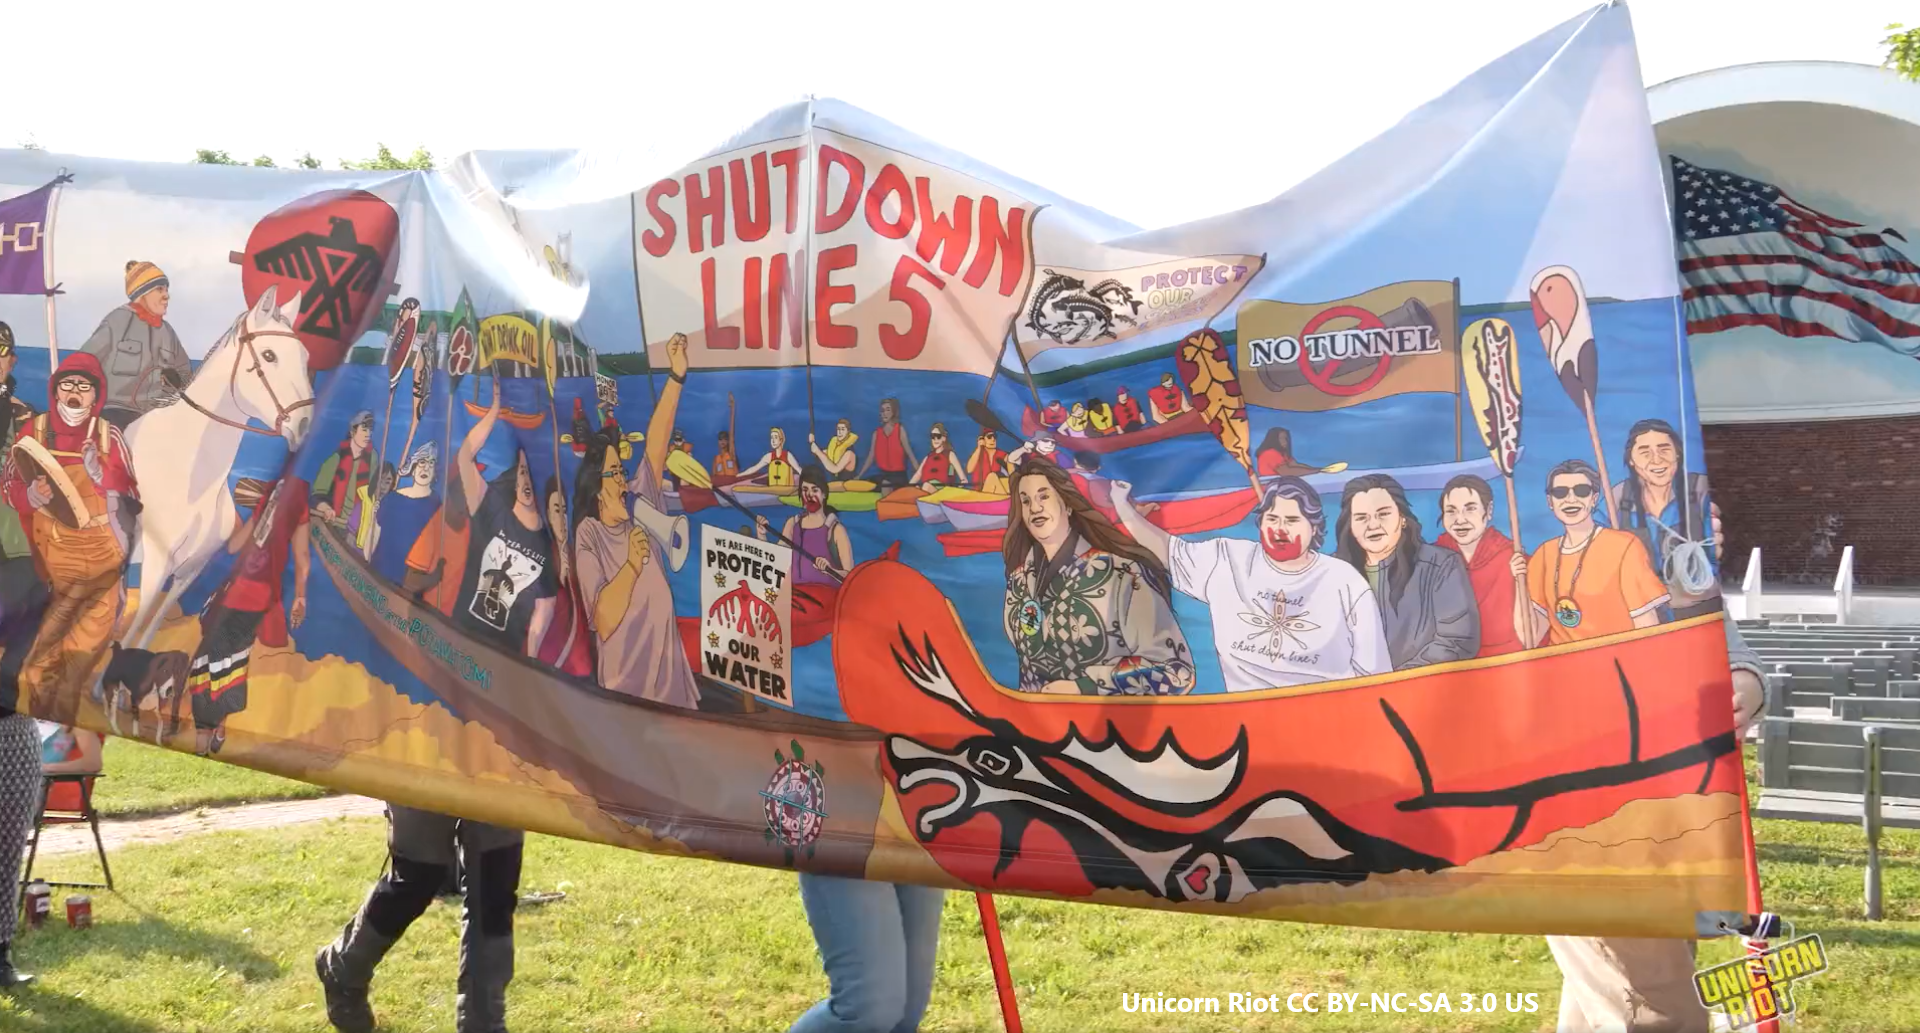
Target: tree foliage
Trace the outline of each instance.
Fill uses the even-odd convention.
[[[408,157],[397,156],[386,144],[380,144],[374,157],[360,160],[340,160],[340,168],[352,170],[430,170],[435,167],[433,158],[425,147],[416,147]],[[278,168],[276,161],[269,155],[260,155],[249,163],[234,158],[228,151],[219,149],[197,149],[193,161],[204,164],[237,165],[250,164],[255,167]],[[322,162],[309,152],[304,152],[292,164],[300,169],[317,170],[323,167]]]
[[[1888,34],[1881,42],[1888,49],[1883,65],[1892,69],[1910,81],[1920,81],[1920,27],[1906,28],[1900,22],[1887,25]]]
[[[435,166],[430,152],[422,146],[416,147],[410,156],[403,159],[395,155],[386,144],[380,143],[375,157],[358,161],[341,160],[342,168],[354,170],[432,170]]]

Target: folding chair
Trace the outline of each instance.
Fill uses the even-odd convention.
[[[113,890],[113,879],[99,828],[98,814],[93,804],[92,789],[98,774],[57,774],[43,776],[42,798],[32,837],[22,881],[23,886],[32,881],[32,869],[36,857],[42,831],[45,826],[87,823],[91,829],[105,882],[49,882],[51,886]]]

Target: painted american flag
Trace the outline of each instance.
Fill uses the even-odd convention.
[[[1727,171],[1697,166],[1673,156],[1673,210],[1689,333],[1706,333],[1744,326],[1764,326],[1791,337],[1828,337],[1879,344],[1909,356],[1920,354],[1920,268],[1886,238],[1904,241],[1894,230],[1865,231],[1860,224],[1832,217],[1794,200],[1774,185]]]

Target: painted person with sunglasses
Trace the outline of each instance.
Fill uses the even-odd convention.
[[[965,475],[961,470],[956,454],[951,450],[947,430],[943,423],[937,422],[932,425],[930,432],[930,451],[921,463],[914,479],[914,485],[930,492],[940,487],[963,485],[967,483]]]
[[[1644,545],[1635,534],[1600,526],[1593,519],[1599,496],[1599,476],[1591,465],[1579,460],[1570,460],[1555,466],[1548,476],[1548,506],[1565,527],[1565,533],[1540,545],[1529,558],[1516,553],[1511,564],[1514,575],[1526,579],[1532,604],[1530,630],[1523,640],[1539,642],[1544,627],[1547,645],[1587,640],[1659,624],[1659,609],[1669,601],[1669,592],[1654,570]]]

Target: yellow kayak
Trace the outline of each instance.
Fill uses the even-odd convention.
[[[963,487],[946,486],[933,491],[923,496],[920,501],[936,505],[957,502],[981,502],[1004,501],[1008,496],[1004,494],[994,494]]]
[[[869,512],[875,510],[881,497],[878,491],[830,491],[827,500],[828,505],[839,512]],[[781,496],[786,505],[798,508],[801,504],[797,493]]]

